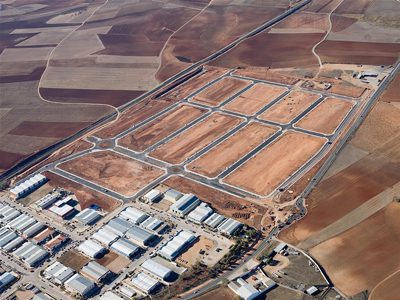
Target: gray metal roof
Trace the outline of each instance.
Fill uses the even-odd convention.
[[[21,237],[18,237],[16,238],[4,246],[3,249],[7,251],[7,252],[11,251],[18,246],[22,244],[22,243],[26,240]]]
[[[146,230],[141,228],[137,226],[133,226],[133,227],[129,229],[126,233],[126,236],[140,243],[145,243],[154,236],[154,235]]]
[[[163,222],[153,217],[150,217],[143,222],[141,224],[142,227],[151,230],[155,230],[163,224]]]
[[[164,280],[169,277],[169,275],[173,272],[168,268],[151,259],[147,259],[146,261],[142,263],[141,268],[142,268],[152,274],[159,278]]]
[[[101,265],[94,261],[90,261],[88,264],[83,267],[82,267],[81,271],[94,279],[98,281],[104,276],[109,273],[109,270]]]
[[[86,208],[75,216],[76,219],[85,224],[92,224],[94,223],[102,217],[101,215],[94,210],[92,209]]]
[[[213,228],[217,227],[217,226],[223,222],[226,218],[221,215],[217,213],[213,213],[210,217],[206,219],[204,223],[209,226]]]
[[[27,263],[32,266],[48,255],[48,254],[49,253],[39,246],[36,245],[31,242],[27,242],[20,247],[20,248],[13,252],[14,255]]]
[[[33,300],[48,300],[50,299],[43,294],[41,292],[40,294],[36,294],[32,299]]]
[[[130,257],[140,249],[140,247],[129,241],[123,238],[119,238],[117,241],[112,244],[110,248],[113,250],[122,254],[125,256]]]
[[[31,237],[36,234],[40,231],[46,227],[40,222],[38,222],[23,231],[22,233],[27,237]]]
[[[0,231],[0,247],[2,247],[4,246],[13,240],[17,237],[17,234],[16,234],[12,231],[6,228],[2,228],[5,230]]]
[[[56,261],[45,270],[45,273],[63,283],[68,279],[75,273],[74,270],[61,264],[60,262]]]
[[[115,218],[111,220],[110,220],[106,226],[104,228],[120,236],[124,235],[127,230],[133,226],[132,224],[119,218]]]
[[[229,218],[221,224],[219,225],[218,230],[229,235],[232,235],[242,224],[239,222],[233,219]]]
[[[78,274],[76,274],[73,276],[64,283],[79,293],[83,295],[87,293],[87,292],[95,286],[94,281],[91,280]]]
[[[165,194],[165,196],[167,196],[177,200],[178,199],[182,197],[183,195],[182,193],[173,189],[169,189]]]

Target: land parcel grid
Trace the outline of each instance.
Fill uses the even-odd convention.
[[[249,116],[253,115],[257,112],[262,108],[270,103],[274,100],[280,95],[287,89],[282,87],[278,87],[273,85],[258,83],[243,93],[222,108],[229,111],[240,113]]]
[[[231,97],[246,87],[251,84],[251,81],[237,79],[230,77],[225,77],[220,80],[198,94],[190,100],[197,103],[212,106],[217,106]]]
[[[259,116],[260,119],[279,123],[286,124],[293,120],[297,116],[311,105],[318,99],[319,99],[321,95],[317,94],[299,91],[293,91],[264,112],[264,113]]]
[[[335,98],[326,98],[317,106],[312,110],[305,116],[295,124],[295,126],[301,128],[312,131],[319,132],[325,134],[333,134],[338,126],[349,112],[354,105],[354,102],[339,99]]]
[[[138,152],[143,151],[156,143],[160,141],[184,126],[202,115],[206,112],[206,109],[184,104],[177,107],[149,123],[132,132],[118,140],[118,145]]]
[[[161,146],[151,152],[150,156],[167,162],[173,164],[181,163],[191,156],[228,132],[238,125],[243,122],[243,119],[229,115],[217,112],[212,114],[203,120]]]
[[[316,154],[322,147],[325,143],[327,139],[292,131],[288,131],[275,140],[242,165],[232,173],[222,180],[228,184],[261,196],[267,196]]]
[[[151,182],[164,174],[163,170],[112,151],[98,151],[100,152],[89,153],[61,164],[60,163],[59,168],[108,189],[112,190],[125,196],[131,196]]]
[[[251,122],[242,129],[201,156],[192,163],[187,166],[188,170],[192,171],[211,178],[215,177],[242,157],[256,147],[275,133],[278,129],[277,127],[271,126],[257,122]]]

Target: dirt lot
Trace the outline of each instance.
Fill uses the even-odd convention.
[[[317,153],[326,141],[325,139],[292,131],[288,131],[265,148],[259,152],[253,157],[225,178],[224,182],[259,195],[265,196],[269,194],[273,191],[283,182]]]
[[[283,124],[287,124],[307,108],[318,99],[320,98],[320,95],[316,94],[298,91],[294,91],[276,103],[262,114],[260,115],[260,119],[271,121]]]
[[[246,81],[229,77],[225,77],[203,91],[198,94],[193,98],[190,101],[215,107],[219,105],[243,89],[251,83],[250,81]]]
[[[341,1],[337,0],[321,0],[317,1],[313,1],[311,5],[311,6],[306,10],[310,12],[321,13],[328,13]]]
[[[22,204],[26,206],[28,206],[33,203],[37,201],[46,195],[54,189],[48,182],[37,189],[33,192],[26,196],[17,200],[17,202]]]
[[[215,177],[238,160],[276,132],[278,128],[257,122],[251,122],[242,129],[203,155],[187,166],[188,170],[198,173],[211,178]]]
[[[268,291],[268,292],[261,295],[253,299],[256,300],[289,300],[287,299],[294,300],[310,300],[314,299],[313,297],[303,293],[299,291],[297,292],[291,289],[288,289],[283,287],[277,286]]]
[[[400,102],[400,96],[399,98],[400,88],[400,76],[398,73],[397,75],[393,81],[391,83],[387,89],[383,94],[381,97],[382,102],[383,101],[390,102]]]
[[[354,104],[353,102],[348,101],[335,98],[327,98],[294,125],[301,128],[326,134],[330,134],[334,133],[336,129],[351,109]]]
[[[70,136],[82,128],[89,126],[92,122],[34,122],[24,121],[19,125],[9,132],[9,134],[16,135],[43,137],[59,138],[61,137]]]
[[[267,208],[260,205],[257,205],[240,198],[230,195],[193,181],[179,176],[175,176],[169,178],[162,183],[183,193],[192,193],[199,197],[203,201],[208,203],[217,213],[237,220],[250,226],[260,229],[260,224],[262,217],[266,212]]]
[[[237,295],[231,290],[227,287],[220,287],[198,297],[194,298],[194,300],[208,300],[212,299],[227,300],[235,300],[237,299]]]
[[[399,269],[396,273],[392,274],[377,285],[370,295],[370,300],[377,300],[396,299],[400,293],[400,285],[398,284],[400,281],[400,271]]]
[[[342,80],[335,80],[337,79],[319,77],[318,80],[308,80],[304,82],[301,86],[302,87],[310,90],[321,91],[331,94],[341,95],[348,97],[357,98],[362,96],[366,89],[365,87],[360,87],[354,86],[347,84],[343,84]],[[324,90],[325,84],[331,84],[331,88]],[[320,84],[321,81],[324,84]]]
[[[151,122],[145,125],[125,136],[118,141],[119,145],[138,152],[143,151],[156,143],[160,141],[184,126],[199,117],[207,111],[207,110],[189,105],[181,105]]]
[[[79,272],[83,266],[87,264],[90,260],[90,259],[84,256],[76,251],[72,249],[62,255],[58,260],[61,263],[66,266],[71,268],[77,272]]]
[[[19,290],[15,292],[14,295],[18,297],[18,300],[28,300],[33,299],[31,298],[35,295],[30,291],[28,290],[22,291]]]
[[[213,247],[214,243],[212,240],[208,239],[203,236],[200,236],[200,237],[187,251],[183,253],[176,259],[177,263],[186,267],[189,268],[193,265],[195,265],[196,261],[201,260],[201,257],[206,254],[204,254],[203,255],[198,252],[201,250],[205,251],[205,253],[207,253],[210,248]]]
[[[110,270],[112,272],[116,274],[117,274],[125,267],[130,263],[131,263],[131,260],[114,252],[109,251],[106,255],[105,254],[102,258],[94,260],[96,261],[96,262]]]
[[[281,74],[271,71],[267,68],[254,68],[248,67],[248,68],[236,70],[234,74],[235,75],[262,80],[279,83],[290,85],[292,85],[296,84],[299,80],[299,78],[297,77],[284,74]]]
[[[223,109],[243,114],[250,116],[255,114],[257,112],[262,108],[274,100],[286,90],[285,88],[275,86],[266,84],[256,84],[251,88],[229,103],[223,107]]]
[[[129,196],[133,195],[146,185],[165,173],[162,170],[120,154],[108,150],[104,151],[90,153],[61,164],[57,167],[111,190],[124,195]]]
[[[242,119],[217,112],[211,115],[174,138],[151,152],[150,155],[155,158],[166,161],[172,164],[180,163],[223,135],[241,123]]]
[[[98,206],[107,211],[112,211],[121,205],[121,202],[89,188],[60,176],[51,172],[44,172],[43,175],[50,179],[49,184],[54,188],[61,187],[74,193],[79,203],[82,210],[89,207],[90,205],[94,204]]]

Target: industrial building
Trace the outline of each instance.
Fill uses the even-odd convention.
[[[2,290],[14,281],[16,278],[15,276],[8,272],[4,272],[1,276],[0,274],[0,291]]]
[[[164,195],[164,198],[168,201],[174,203],[178,200],[183,196],[183,194],[173,189],[169,189]]]
[[[204,224],[211,227],[211,228],[215,228],[223,222],[223,221],[227,219],[221,215],[217,213],[213,213],[211,216],[204,221]]]
[[[179,232],[170,240],[163,246],[158,250],[158,254],[163,257],[167,259],[172,260],[176,258],[183,250],[193,242],[196,238],[195,236],[185,231],[182,230]]]
[[[56,201],[54,204],[55,206],[59,207],[65,204],[68,204],[71,200],[72,202],[72,198],[68,196],[64,198]]]
[[[50,300],[48,297],[41,293],[37,294],[30,300]]]
[[[191,211],[195,209],[200,203],[200,201],[195,195],[191,194],[186,194],[177,201],[171,205],[170,210],[174,213],[182,217],[186,215]]]
[[[111,232],[112,232],[118,235],[119,236],[124,236],[127,230],[133,226],[132,224],[126,221],[119,218],[113,218],[113,219],[108,222],[108,223],[104,228]]]
[[[151,277],[141,272],[139,273],[131,279],[131,283],[137,288],[146,293],[149,294],[158,286],[159,282]]]
[[[136,292],[135,292],[130,289],[126,287],[122,287],[120,290],[121,293],[129,297],[130,298],[134,297],[136,294]]]
[[[26,238],[29,238],[33,236],[43,230],[45,227],[46,226],[41,223],[42,222],[38,222],[23,231],[22,232],[22,236]]]
[[[139,224],[149,217],[143,212],[137,209],[130,207],[128,207],[120,213],[119,217],[122,219],[134,224]]]
[[[50,251],[53,251],[59,248],[64,244],[68,242],[69,238],[62,234],[59,234],[59,235],[55,237],[48,242],[43,246],[44,248]]]
[[[141,226],[146,229],[153,231],[156,231],[163,223],[163,222],[153,217],[149,217],[149,218],[145,220],[145,221],[141,223]]]
[[[25,239],[21,237],[17,237],[11,241],[4,246],[3,249],[8,252],[10,252],[17,248],[19,246],[26,241],[25,240]]]
[[[319,292],[318,288],[314,287],[316,286],[312,286],[306,290],[306,293],[310,295],[314,295],[318,293]]]
[[[142,199],[149,203],[152,203],[161,198],[162,194],[157,190],[154,189],[144,195]]]
[[[0,247],[2,247],[4,246],[16,238],[18,236],[14,232],[9,229],[3,227],[3,228],[0,229]]]
[[[95,286],[95,282],[78,274],[75,274],[69,279],[65,282],[65,285],[66,289],[73,293],[77,293],[82,296],[86,296],[87,295],[92,291]]]
[[[48,194],[42,198],[35,202],[35,204],[38,208],[43,209],[44,209],[47,207],[48,207],[57,201],[58,197],[58,194],[54,194],[56,193],[52,194]]]
[[[80,273],[90,279],[95,281],[96,282],[100,282],[110,274],[110,271],[106,268],[94,261],[90,261],[89,263],[82,267],[81,271]]]
[[[98,300],[122,300],[124,299],[118,296],[112,292],[110,291],[108,291],[104,293]]]
[[[133,226],[133,227],[129,229],[126,233],[126,237],[130,239],[134,242],[140,245],[146,246],[150,244],[154,237],[154,235],[146,230],[141,228],[137,226]]]
[[[75,216],[75,219],[82,223],[86,225],[91,225],[95,223],[100,219],[102,218],[102,215],[101,215],[94,210],[89,208],[86,208]]]
[[[5,223],[6,224],[20,215],[22,214],[17,210],[7,205],[0,209],[0,215],[1,223]]]
[[[71,206],[67,204],[63,204],[63,205],[59,207],[54,205],[48,209],[51,212],[58,217],[63,219],[75,211],[75,209]]]
[[[228,218],[228,219],[221,223],[218,227],[218,229],[219,231],[228,235],[232,235],[236,230],[242,226],[242,224],[234,219]]]
[[[10,189],[10,194],[16,199],[20,198],[20,197],[29,193],[41,185],[46,182],[46,177],[40,174],[37,174],[22,182],[16,186]]]
[[[286,249],[288,245],[285,243],[281,243],[276,247],[274,248],[274,252],[278,253],[282,253],[280,252]]]
[[[47,256],[50,254],[39,246],[36,245],[31,242],[25,242],[20,248],[13,252],[13,255],[22,260],[28,265],[31,267],[33,267]]]
[[[129,241],[123,238],[119,238],[118,240],[111,245],[110,249],[111,249],[129,258],[132,258],[140,249],[140,247]]]
[[[74,275],[74,270],[61,264],[60,262],[56,261],[51,265],[44,270],[45,275],[50,278],[51,278],[57,282],[57,283],[62,284]]]
[[[242,278],[239,277],[231,281],[228,285],[229,288],[244,300],[251,300],[266,292],[272,288],[277,285],[274,281],[269,278],[263,278],[261,282],[260,282],[263,286],[263,288],[259,289],[255,288],[254,286],[247,282]]]
[[[86,241],[79,245],[78,250],[82,252],[88,256],[92,258],[96,258],[102,254],[105,250],[106,249],[91,240],[86,240]]]
[[[103,228],[100,229],[92,235],[92,238],[103,244],[107,246],[109,246],[118,239],[118,235],[107,230]]]
[[[168,268],[162,265],[151,259],[147,259],[146,261],[142,263],[141,268],[146,271],[162,280],[166,280],[172,273],[172,271]]]
[[[189,213],[187,219],[195,223],[200,224],[205,220],[213,213],[213,209],[207,204],[203,202],[198,206],[195,209]]]
[[[35,219],[25,214],[22,214],[16,218],[8,224],[8,227],[21,232],[26,229],[30,226],[37,222]]]
[[[44,243],[51,238],[52,238],[52,236],[55,231],[55,230],[51,228],[47,228],[42,232],[32,238],[31,242],[35,244],[39,245]]]

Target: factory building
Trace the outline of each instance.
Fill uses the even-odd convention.
[[[55,237],[48,242],[43,246],[44,248],[50,251],[53,251],[59,248],[63,245],[68,242],[69,238],[62,234],[59,234],[59,235]]]
[[[123,294],[129,297],[130,299],[136,295],[136,292],[135,292],[130,289],[126,287],[122,287],[120,290],[122,294]]]
[[[243,299],[247,300],[251,300],[266,292],[276,286],[277,284],[272,280],[270,278],[262,279],[261,283],[263,286],[263,288],[259,289],[256,288],[242,278],[239,277],[231,281],[228,285],[229,288],[239,296]]]
[[[119,236],[124,236],[127,230],[133,226],[132,224],[126,221],[119,218],[113,218],[113,219],[108,222],[108,223],[104,228],[111,232],[112,232],[118,235]]]
[[[139,224],[149,217],[143,212],[137,209],[130,207],[128,207],[120,213],[119,217],[122,219],[134,224]]]
[[[30,226],[37,222],[35,219],[25,214],[22,214],[16,218],[8,224],[8,228],[9,227],[17,231],[21,232],[26,229]]]
[[[147,259],[146,261],[142,263],[141,268],[146,271],[162,280],[166,280],[172,273],[172,271],[168,268],[162,265],[151,259]]]
[[[0,217],[1,223],[2,223],[6,224],[20,215],[22,214],[17,210],[7,205],[0,209]]]
[[[158,286],[159,282],[151,277],[141,272],[131,279],[131,283],[137,288],[146,293],[149,294]]]
[[[123,238],[119,238],[118,240],[111,245],[110,249],[111,249],[129,258],[132,258],[140,249],[140,247],[129,241]]]
[[[25,239],[21,237],[17,237],[11,241],[4,246],[3,249],[8,252],[10,252],[17,248],[19,246],[26,241],[25,240]]]
[[[60,262],[56,261],[51,265],[44,270],[45,275],[50,278],[51,278],[57,282],[57,283],[62,284],[74,275],[74,270],[61,264]]]
[[[30,300],[51,300],[43,294],[41,293],[37,294]]]
[[[92,258],[96,258],[102,254],[105,250],[106,249],[91,240],[86,240],[81,244],[79,245],[78,250],[90,257]]]
[[[68,204],[71,200],[72,202],[72,198],[68,196],[64,198],[56,201],[54,204],[54,206],[60,207],[65,204]]]
[[[41,223],[42,222],[38,222],[23,231],[22,232],[22,236],[26,238],[29,238],[33,236],[43,230],[45,227],[46,226]]]
[[[187,219],[195,223],[200,224],[205,220],[213,213],[213,209],[207,204],[203,202],[198,206],[195,209],[189,213]]]
[[[100,229],[92,235],[92,238],[103,244],[107,246],[109,246],[118,239],[118,235],[107,230],[103,228]]]
[[[152,203],[161,198],[162,194],[157,190],[154,189],[144,195],[143,198],[147,203]]]
[[[20,198],[20,197],[29,193],[41,185],[46,182],[46,177],[40,174],[37,174],[22,182],[16,186],[10,189],[10,195],[14,197],[16,199]]]
[[[36,245],[31,242],[25,242],[20,248],[13,252],[14,256],[24,261],[28,266],[33,267],[47,256],[49,255],[49,253],[40,247]]]
[[[1,276],[0,274],[0,291],[1,291],[13,282],[16,278],[15,276],[8,272],[4,272]]]
[[[211,228],[215,228],[223,222],[223,221],[227,219],[221,215],[217,213],[213,213],[211,216],[204,221],[204,224],[211,227]]]
[[[102,218],[102,215],[101,215],[94,210],[89,208],[86,208],[75,216],[75,219],[82,223],[86,225],[91,225],[95,223],[100,219]]]
[[[154,235],[146,230],[141,228],[137,226],[133,226],[133,227],[129,229],[126,233],[126,237],[130,239],[139,245],[147,246],[148,245],[151,243],[154,237]]]
[[[100,282],[110,274],[110,271],[106,268],[94,261],[91,261],[83,267],[82,268],[80,273],[84,276],[96,282]]]
[[[232,235],[236,230],[242,226],[242,224],[234,219],[229,218],[226,220],[218,226],[218,229],[219,231],[228,235]]]
[[[176,202],[171,205],[170,210],[174,213],[182,217],[186,215],[191,211],[195,209],[200,203],[200,201],[195,195],[191,194],[186,194],[182,197]]]
[[[55,230],[51,228],[47,228],[42,232],[35,236],[34,237],[31,241],[33,243],[37,245],[43,244],[44,243],[51,238],[52,238],[52,236],[55,231]]]
[[[173,260],[187,247],[197,238],[195,236],[185,231],[182,230],[179,232],[170,240],[163,246],[158,250],[158,254],[163,257],[169,260]]]
[[[95,286],[95,282],[78,274],[75,274],[69,279],[65,282],[65,285],[66,289],[73,293],[76,293],[82,296],[86,296],[92,291]]]
[[[173,189],[169,189],[164,195],[164,198],[168,201],[174,203],[180,199],[183,195],[183,194]]]
[[[153,217],[149,217],[149,218],[145,220],[145,221],[141,223],[141,226],[146,229],[153,231],[156,231],[163,223],[163,222]]]
[[[10,242],[14,240],[17,236],[14,232],[7,228],[4,228],[4,227],[0,229],[0,247],[3,247]]]
[[[108,291],[104,293],[98,300],[122,300],[124,299],[118,296],[112,292],[110,291]],[[132,298],[131,296],[130,300]]]
[[[67,204],[63,204],[62,206],[58,207],[54,205],[48,209],[51,212],[58,217],[63,219],[75,211],[75,209],[71,206]]]
[[[47,194],[47,195],[35,202],[35,204],[38,208],[43,209],[47,208],[48,207],[57,201],[58,197],[58,194]]]

